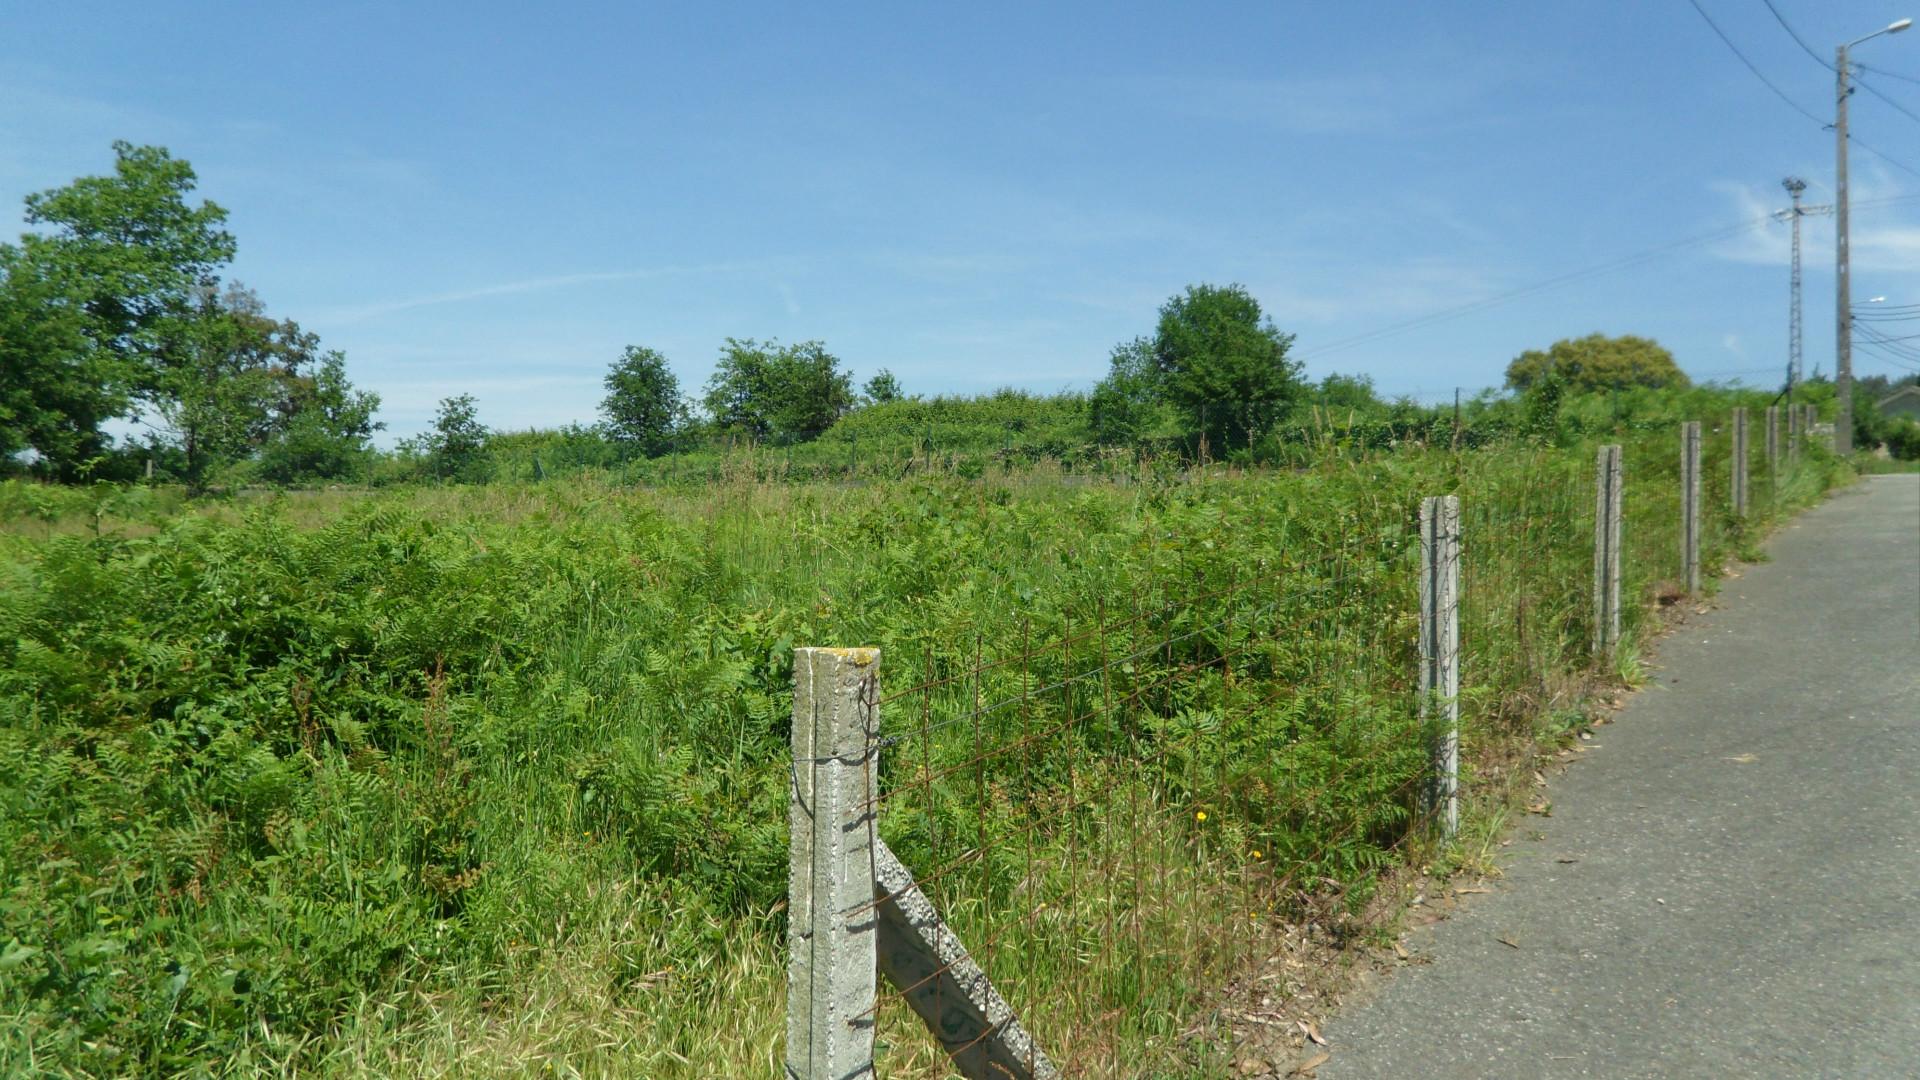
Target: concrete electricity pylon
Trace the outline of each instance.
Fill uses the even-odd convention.
[[[1789,359],[1787,371],[1787,400],[1791,404],[1793,387],[1801,378],[1803,368],[1801,241],[1801,217],[1832,214],[1835,208],[1831,205],[1802,205],[1801,198],[1807,184],[1797,177],[1787,177],[1781,182],[1793,201],[1790,208],[1777,211],[1772,215],[1776,220],[1789,221],[1791,226],[1791,282],[1789,336]]]

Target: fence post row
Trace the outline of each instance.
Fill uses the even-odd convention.
[[[875,839],[873,798],[877,768],[877,649],[799,648],[794,655],[793,769],[790,795],[789,950],[786,1075],[793,1080],[851,1080],[872,1075],[876,981],[876,926],[873,914]]]
[[[1596,476],[1596,513],[1594,551],[1594,613],[1593,652],[1597,656],[1611,661],[1620,635],[1620,551],[1622,495],[1622,447],[1616,443],[1600,447],[1598,454]]]
[[[1425,814],[1440,821],[1443,836],[1451,839],[1458,827],[1458,679],[1459,675],[1458,586],[1460,518],[1458,496],[1425,497],[1420,510],[1421,537],[1420,714],[1423,721],[1431,720],[1436,704],[1445,711],[1432,738],[1430,776],[1426,791]]]
[[[1748,513],[1748,449],[1747,408],[1737,407],[1733,410],[1732,423],[1732,507],[1736,518],[1745,519]]]
[[[1701,426],[1699,421],[1686,421],[1682,427],[1681,482],[1682,543],[1682,567],[1687,595],[1699,593],[1701,583],[1700,550],[1701,444]]]

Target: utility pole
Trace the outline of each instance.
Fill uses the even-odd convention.
[[[1903,18],[1875,32],[1837,46],[1835,68],[1837,79],[1836,124],[1836,411],[1833,450],[1841,456],[1850,455],[1852,447],[1852,422],[1851,308],[1849,269],[1849,203],[1847,169],[1848,143],[1849,53],[1852,47],[1878,36],[1904,31],[1912,25],[1912,19]]]
[[[1848,44],[1837,47],[1836,173],[1836,417],[1833,447],[1836,454],[1844,457],[1851,453],[1851,320],[1849,249],[1849,203],[1847,169],[1848,155],[1847,103],[1851,91],[1848,85]]]
[[[1773,213],[1773,219],[1789,221],[1791,231],[1791,251],[1789,353],[1787,373],[1786,400],[1791,403],[1795,386],[1803,377],[1802,288],[1801,253],[1801,219],[1808,215],[1833,213],[1834,209],[1831,205],[1808,206],[1802,204],[1801,197],[1807,185],[1803,179],[1789,176],[1781,182],[1792,201],[1792,207]]]

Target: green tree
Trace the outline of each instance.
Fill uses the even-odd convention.
[[[1559,378],[1569,392],[1578,392],[1635,387],[1662,388],[1685,388],[1691,383],[1679,369],[1670,351],[1651,339],[1630,335],[1612,337],[1596,333],[1577,339],[1564,339],[1543,350],[1527,350],[1513,360],[1506,371],[1507,386],[1525,392],[1550,372]]]
[[[1152,436],[1166,426],[1170,411],[1164,400],[1163,383],[1151,340],[1138,338],[1113,348],[1108,376],[1096,385],[1088,401],[1089,429],[1095,441],[1111,445],[1134,444]]]
[[[1298,363],[1287,359],[1293,339],[1264,319],[1259,304],[1242,286],[1192,286],[1163,305],[1152,347],[1162,396],[1178,410],[1186,430],[1202,446],[1222,450],[1251,445],[1252,433],[1272,426],[1303,392]]]
[[[0,459],[9,459],[25,450],[34,453],[53,474],[71,478],[82,462],[98,454],[107,442],[100,429],[103,422],[128,410],[131,379],[112,354],[96,349],[88,333],[83,299],[72,282],[62,280],[25,248],[0,244]]]
[[[192,338],[184,325],[196,319],[196,296],[215,282],[215,270],[233,257],[235,241],[222,227],[227,213],[211,201],[192,206],[188,198],[198,181],[190,165],[162,149],[115,142],[115,174],[85,178],[26,198],[26,218],[44,231],[22,235],[19,244],[0,248],[0,449],[37,451],[56,475],[73,477],[85,459],[107,445],[100,424],[161,392],[165,350]]]
[[[1383,408],[1385,403],[1378,397],[1372,378],[1365,375],[1346,375],[1335,373],[1324,376],[1315,393],[1317,403],[1330,410],[1370,412]]]
[[[863,396],[869,403],[884,404],[903,399],[904,395],[896,377],[889,369],[882,368],[863,385]]]
[[[295,378],[287,387],[290,406],[260,451],[261,477],[279,483],[318,479],[345,479],[356,475],[366,462],[372,433],[386,426],[374,418],[381,400],[376,393],[355,389],[346,377],[344,355],[336,349],[325,354],[310,374]]]
[[[616,440],[634,447],[647,456],[656,456],[667,451],[685,419],[685,408],[677,380],[663,355],[653,349],[629,345],[618,361],[613,364],[604,381],[607,392],[600,407],[609,431]]]
[[[745,433],[759,439],[800,442],[819,436],[854,404],[850,375],[839,368],[840,361],[815,340],[786,346],[770,342],[728,338],[706,391],[705,403],[716,424],[723,429]]]
[[[461,394],[441,400],[432,429],[420,440],[434,474],[442,479],[473,482],[485,479],[484,451],[490,431],[478,420],[475,400],[471,394]]]
[[[179,473],[191,489],[201,489],[218,468],[259,459],[265,477],[278,482],[350,476],[365,450],[367,437],[381,426],[372,420],[378,396],[355,390],[346,379],[344,357],[336,351],[322,354],[318,336],[302,329],[295,321],[270,319],[257,295],[243,286],[230,283],[223,292],[204,289],[196,319],[176,323],[148,403],[168,444],[178,449]]]

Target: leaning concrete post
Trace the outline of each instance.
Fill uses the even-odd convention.
[[[880,839],[876,839],[875,903],[879,927],[879,966],[950,1056],[955,1070],[967,1080],[1057,1080],[1059,1073],[919,887],[914,878]]]
[[[1431,744],[1431,769],[1426,796],[1426,813],[1441,823],[1442,836],[1452,838],[1458,825],[1458,678],[1459,674],[1458,585],[1460,518],[1457,496],[1423,498],[1420,517],[1421,537],[1420,709],[1423,721],[1430,721],[1436,709],[1441,712]]]
[[[874,649],[799,648],[795,650],[792,787],[790,792],[789,951],[786,1075],[790,1080],[844,1080],[872,1076],[876,979],[874,797],[877,772],[877,676],[879,651]]]
[[[1747,410],[1743,407],[1737,407],[1733,410],[1732,425],[1732,447],[1731,478],[1732,488],[1731,497],[1734,514],[1738,519],[1745,519],[1748,512],[1748,449]]]
[[[1594,609],[1593,652],[1596,657],[1611,661],[1620,635],[1620,555],[1622,488],[1622,448],[1615,443],[1601,447],[1598,453],[1596,476],[1596,513],[1594,551]]]
[[[1700,421],[1688,421],[1683,424],[1681,466],[1682,564],[1687,593],[1693,595],[1699,592],[1701,581],[1700,555],[1701,437]]]

